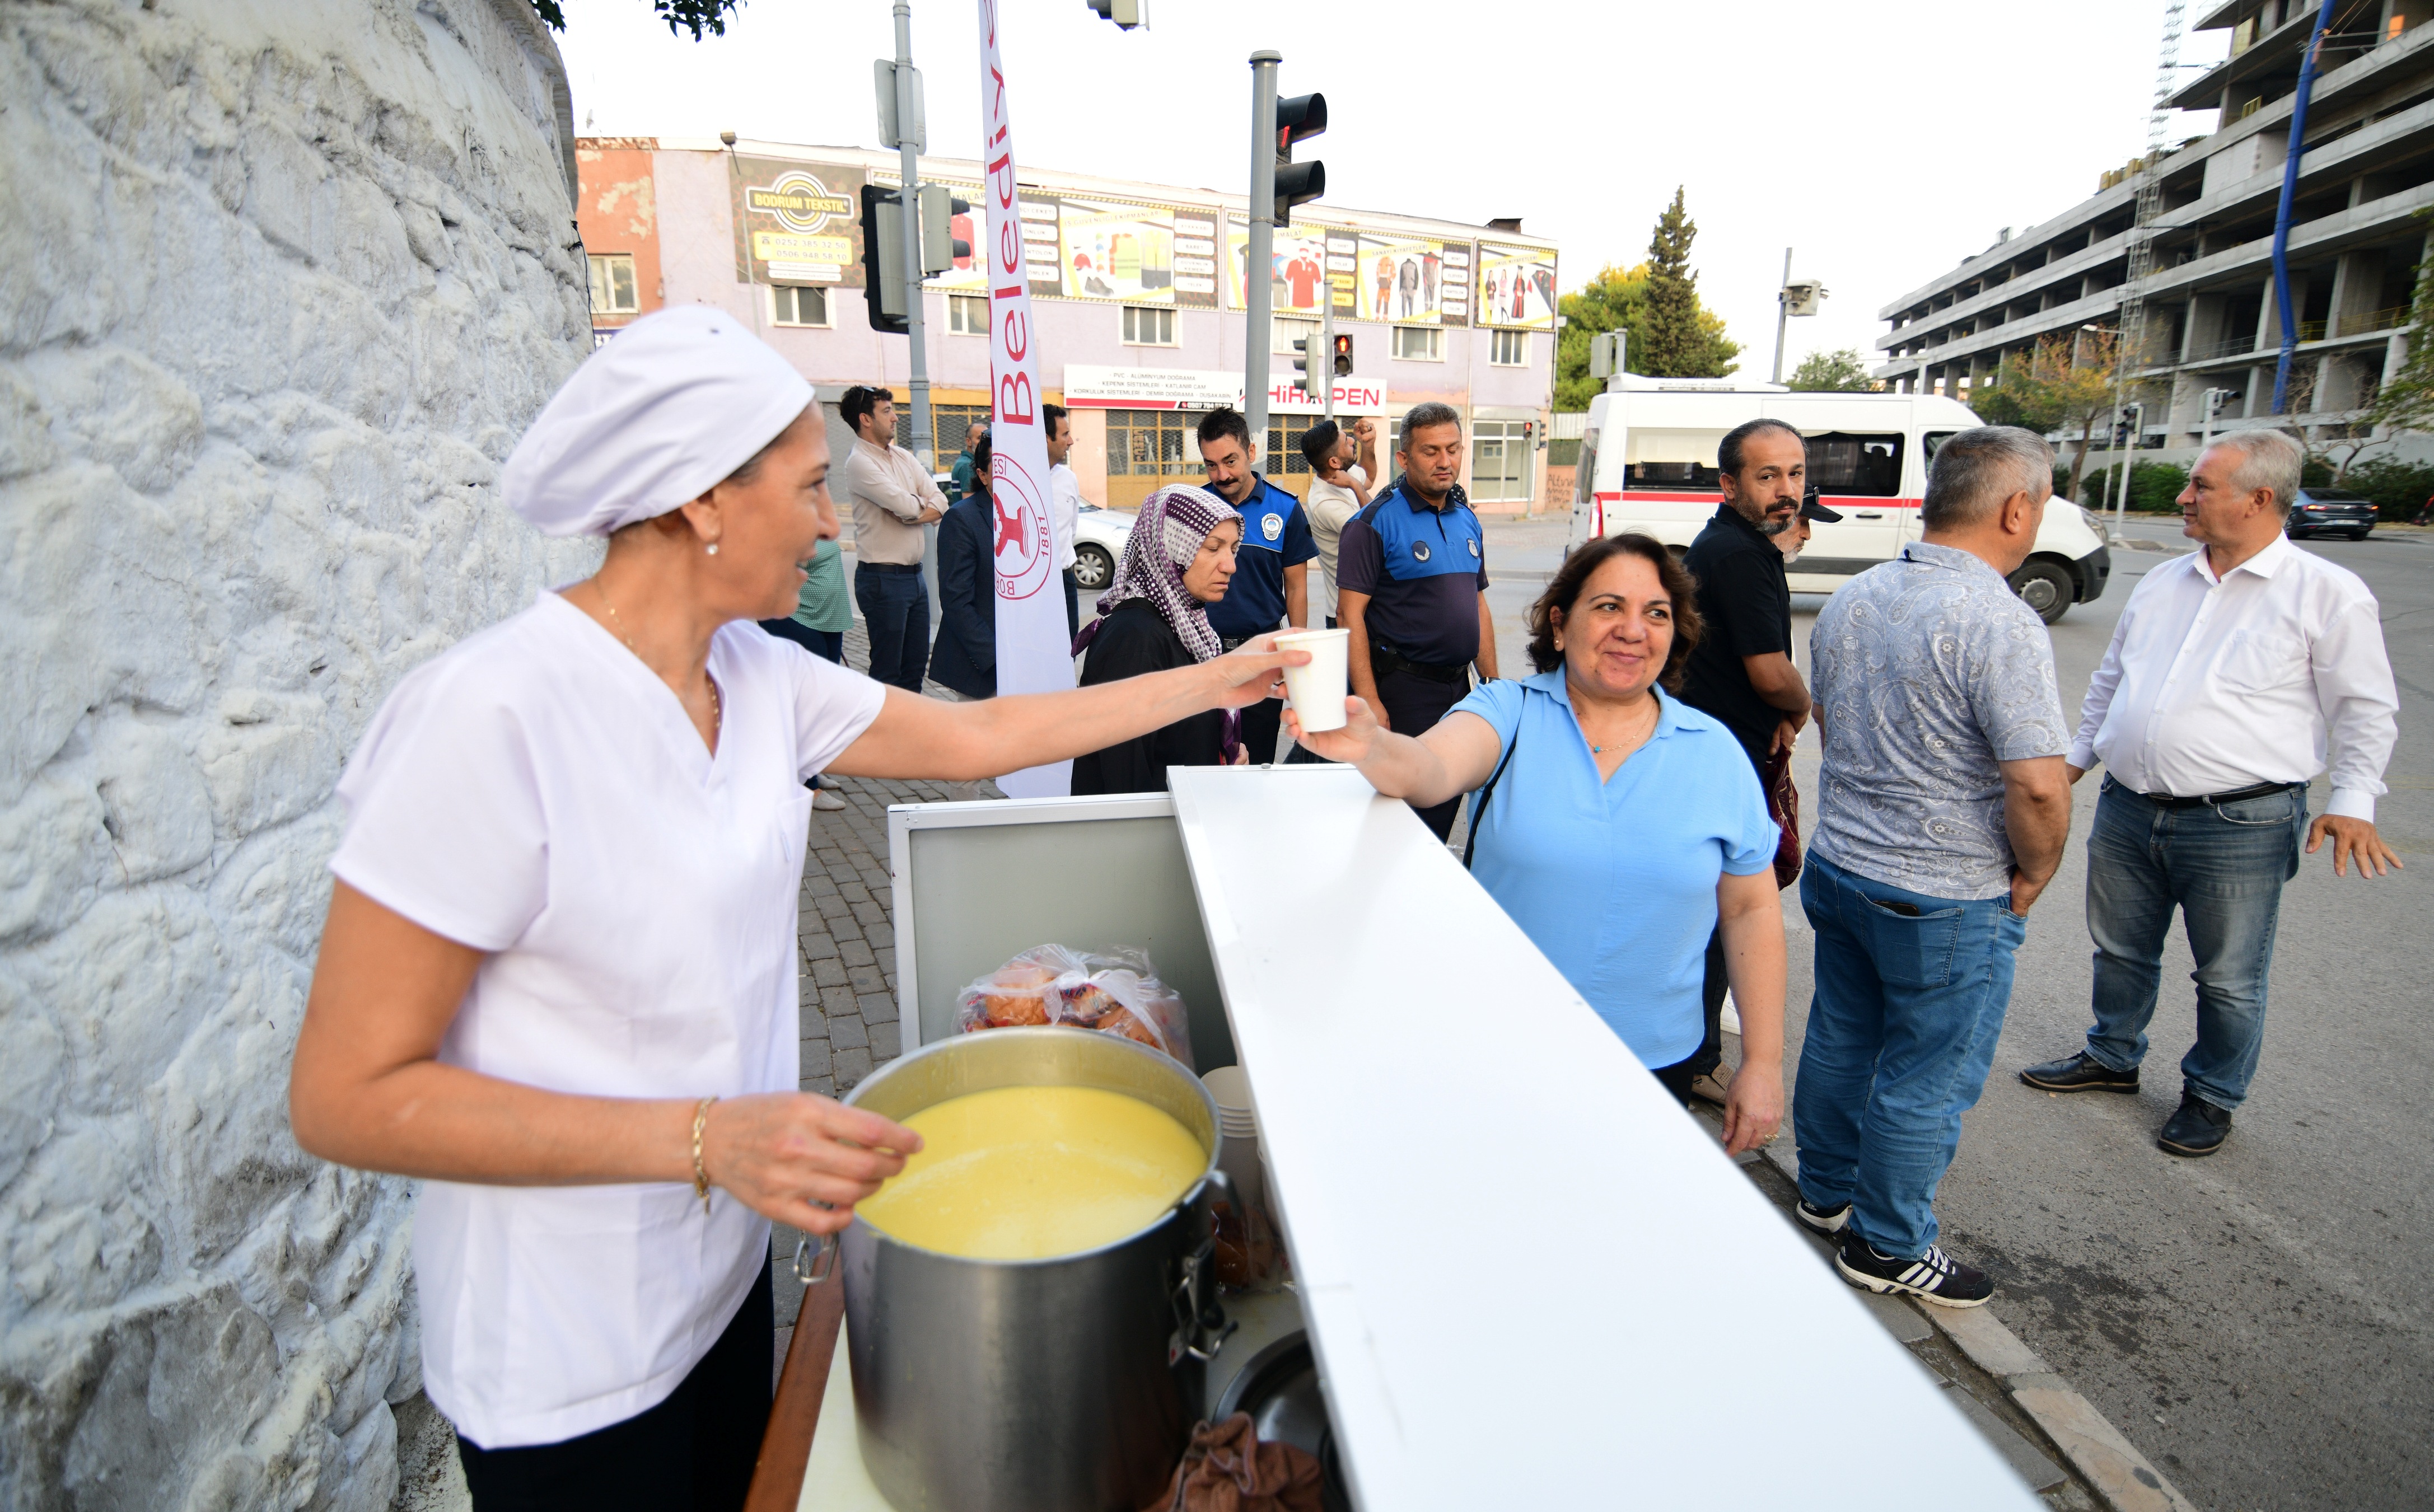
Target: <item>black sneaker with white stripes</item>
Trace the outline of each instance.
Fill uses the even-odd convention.
[[[1819,1209],[1802,1198],[1795,1204],[1795,1217],[1802,1226],[1819,1234],[1830,1236],[1840,1234],[1848,1223],[1853,1205],[1847,1201],[1830,1209]]]
[[[1993,1283],[1983,1271],[1953,1259],[1932,1244],[1921,1258],[1908,1259],[1882,1254],[1855,1232],[1845,1232],[1835,1262],[1837,1270],[1852,1284],[1883,1295],[1910,1296],[1931,1304],[1957,1308],[1980,1306],[1992,1296]]]

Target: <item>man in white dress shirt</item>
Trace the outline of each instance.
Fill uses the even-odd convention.
[[[1051,478],[1054,535],[1057,568],[1061,575],[1069,623],[1069,640],[1078,634],[1078,582],[1073,571],[1077,556],[1075,539],[1082,499],[1076,475],[1068,464],[1073,434],[1067,409],[1053,403],[1042,405]]]
[[[2196,964],[2198,1039],[2183,1060],[2183,1102],[2158,1136],[2168,1153],[2195,1158],[2220,1148],[2252,1080],[2263,1041],[2269,970],[2283,883],[2330,838],[2336,875],[2381,875],[2400,862],[2374,827],[2374,804],[2396,738],[2397,697],[2373,594],[2354,573],[2301,550],[2284,536],[2284,518],[2300,484],[2304,450],[2284,432],[2257,430],[2222,436],[2203,455],[2180,501],[2185,533],[2203,548],[2147,574],[2131,596],[2088,690],[2067,766],[2073,782],[2101,760],[2107,771],[2088,850],[2086,913],[2095,946],[2092,1027],[2083,1051],[2022,1071],[2021,1080],[2048,1092],[2135,1092],[2160,982],[2162,947],[2178,906]],[[2332,790],[2325,813],[2307,823],[2305,789],[2329,765]]]

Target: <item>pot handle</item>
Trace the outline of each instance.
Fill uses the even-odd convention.
[[[1201,1362],[1210,1361],[1240,1325],[1228,1317],[1218,1301],[1213,1267],[1215,1232],[1213,1218],[1193,1249],[1182,1259],[1171,1300],[1176,1326],[1170,1344],[1169,1364],[1187,1352]],[[1211,1169],[1194,1197],[1207,1195],[1210,1200],[1232,1200],[1231,1183],[1224,1171]]]
[[[806,1235],[799,1239],[793,1262],[797,1281],[807,1286],[817,1285],[827,1281],[834,1273],[838,1244],[834,1234],[822,1234],[817,1236]]]

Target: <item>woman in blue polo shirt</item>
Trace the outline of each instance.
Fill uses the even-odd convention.
[[[1700,632],[1691,579],[1653,537],[1626,533],[1572,552],[1530,612],[1532,679],[1487,682],[1417,739],[1381,730],[1361,699],[1348,700],[1349,723],[1340,731],[1295,737],[1323,756],[1357,765],[1379,791],[1422,807],[1490,785],[1474,811],[1474,875],[1671,1095],[1688,1102],[1690,1064],[1705,1038],[1701,992],[1706,942],[1720,923],[1743,1031],[1743,1063],[1729,1086],[1724,1133],[1735,1154],[1771,1140],[1781,1121],[1785,944],[1772,866],[1778,838],[1758,785],[1733,735],[1710,717],[1667,695]]]

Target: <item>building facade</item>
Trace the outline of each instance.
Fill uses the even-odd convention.
[[[1323,406],[1294,384],[1293,342],[1318,344],[1322,297],[1332,289],[1337,331],[1353,336],[1355,371],[1335,384],[1338,416],[1371,415],[1390,435],[1394,419],[1418,401],[1445,401],[1463,415],[1469,444],[1464,484],[1482,511],[1519,513],[1549,498],[1544,457],[1555,347],[1556,246],[1507,221],[1483,227],[1317,205],[1301,207],[1274,242],[1271,424],[1260,467],[1298,496],[1311,480],[1298,442]],[[853,383],[886,383],[899,399],[900,439],[909,441],[909,349],[906,338],[871,330],[863,288],[861,188],[899,184],[899,157],[868,150],[668,138],[582,138],[578,228],[590,259],[595,338],[666,304],[711,303],[750,319],[830,404]],[[1073,466],[1090,501],[1127,509],[1162,484],[1200,478],[1191,428],[1206,410],[1243,399],[1247,224],[1241,196],[1025,168],[1020,209],[1045,387],[1074,413]],[[967,259],[925,286],[925,336],[941,468],[986,413],[989,354],[986,291],[977,260]],[[969,245],[982,240],[978,162],[927,157],[920,175],[976,206],[952,230]]]
[[[2298,70],[2319,9],[2313,0],[2230,0],[2201,11],[2196,28],[2232,31],[2231,56],[2187,81],[2171,102],[2180,109],[2219,110],[2215,131],[2105,177],[2099,194],[2043,224],[2002,241],[1879,311],[1891,328],[1877,343],[1886,359],[1874,372],[1898,388],[1966,397],[1992,382],[2005,357],[2025,356],[2043,339],[2119,327],[2141,176],[2161,176],[2151,272],[2137,285],[2146,306],[2144,349],[2129,354],[2132,398],[2144,402],[2138,447],[2188,456],[2208,428],[2207,393],[2217,390],[2212,428],[2256,422],[2272,414],[2281,328],[2271,262]],[[2360,411],[2404,358],[2408,319],[2434,203],[2434,29],[2424,26],[2430,0],[2349,0],[2337,8],[2312,93],[2288,240],[2296,345],[2282,421],[2320,443],[2355,435]]]

